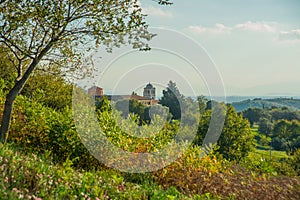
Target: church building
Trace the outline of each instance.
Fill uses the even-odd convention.
[[[133,92],[132,95],[104,95],[103,92],[103,88],[102,88],[95,86],[92,87],[88,89],[88,94],[95,97],[96,98],[100,98],[107,97],[109,101],[110,100],[117,100],[130,99],[134,99],[143,104],[147,106],[155,105],[159,103],[159,100],[156,100],[156,91],[154,86],[150,83],[148,83],[144,89],[143,94],[143,96],[137,95],[137,94]]]
[[[152,99],[154,100],[156,98],[155,87],[152,87],[154,86],[150,83],[148,83],[144,89],[143,96],[143,97],[148,99]]]

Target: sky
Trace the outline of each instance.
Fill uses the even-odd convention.
[[[180,89],[187,95],[192,95],[202,93],[206,95],[224,95],[229,96],[236,95],[249,96],[280,95],[284,96],[289,95],[300,96],[300,0],[185,0],[173,0],[173,6],[162,6],[150,0],[139,0],[144,13],[148,15],[146,20],[150,27],[156,27],[152,30],[158,34],[153,41],[154,50],[150,53],[127,53],[119,62],[114,62],[105,72],[110,74],[109,80],[100,79],[99,84],[109,93],[116,92],[123,93],[134,90],[140,93],[146,83],[151,82],[159,89],[165,88],[169,80],[174,80]],[[168,51],[161,51],[168,48]]]

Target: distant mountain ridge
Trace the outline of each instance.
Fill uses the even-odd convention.
[[[280,107],[278,108],[286,107],[293,110],[300,110],[300,99],[290,98],[275,98],[267,99],[257,98],[253,98],[255,99],[250,99],[237,102],[233,102],[231,103],[238,112],[240,112],[249,108],[265,108],[270,107],[268,108],[275,107]]]

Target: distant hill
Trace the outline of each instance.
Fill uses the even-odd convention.
[[[286,107],[293,110],[300,110],[300,99],[288,98],[274,98],[270,99],[254,98],[255,99],[250,99],[237,102],[233,102],[232,104],[237,111],[240,112],[247,109],[251,107],[252,108],[256,107],[257,108],[270,107],[268,108],[275,107],[279,107],[277,108]]]

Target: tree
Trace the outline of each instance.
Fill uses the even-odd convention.
[[[13,87],[9,91],[6,97],[0,130],[0,139],[3,143],[7,137],[9,129],[14,100],[20,92],[33,72],[39,67],[48,66],[55,66],[61,68],[65,72],[71,72],[75,75],[78,75],[89,68],[82,64],[82,57],[85,52],[103,44],[109,52],[114,47],[118,47],[126,42],[130,43],[133,48],[146,49],[150,49],[146,42],[151,39],[154,35],[148,32],[148,27],[144,20],[145,15],[143,15],[138,0],[123,0],[117,1],[91,0],[87,1],[77,0],[63,0],[57,1],[41,0],[37,1],[29,0],[20,1],[12,0],[10,1],[1,1],[0,8],[0,44],[6,46],[6,53],[12,57],[11,62],[16,71],[17,75]],[[158,4],[166,5],[170,4],[169,0],[157,0]]]
[[[227,109],[225,121],[223,129],[220,137],[217,143],[219,147],[216,151],[223,155],[223,157],[229,160],[239,160],[247,155],[251,151],[255,144],[254,136],[251,132],[251,130],[249,122],[236,112],[232,105],[227,105]],[[211,118],[211,111],[209,108],[204,114],[200,121],[198,131],[198,135],[196,139],[196,144],[201,145],[203,141],[203,139],[207,133],[209,125]]]
[[[261,133],[267,135],[265,136],[269,136],[271,133],[273,129],[273,124],[270,119],[263,117],[258,121],[259,128],[258,126],[258,131]]]
[[[252,149],[255,145],[254,136],[251,131],[250,125],[248,121],[244,119],[240,114],[239,116],[232,105],[228,105],[227,109],[225,122],[223,130],[218,143],[220,147],[218,151],[223,154],[226,159],[233,160],[238,160],[248,155],[248,154]]]
[[[288,120],[290,121],[295,119],[296,120],[300,121],[300,113],[299,111],[295,111],[287,109],[275,109],[270,112],[270,113],[272,116],[273,120],[275,120],[275,121],[283,119]]]
[[[146,110],[146,106],[141,103],[135,99],[131,99],[129,100],[121,100],[116,102],[115,106],[117,110],[122,112],[121,116],[124,118],[127,118],[130,113],[138,116],[139,120],[138,124],[141,125],[145,122],[145,116],[146,116],[145,112],[147,112]],[[148,114],[149,116],[149,113]]]
[[[21,94],[34,100],[38,101],[44,105],[58,110],[62,110],[68,106],[69,108],[72,104],[72,90],[73,86],[65,81],[63,77],[53,74],[46,72],[36,71],[30,78],[27,84],[26,84],[21,92]]]
[[[160,100],[160,104],[169,108],[171,115],[172,113],[173,119],[180,119],[181,117],[181,108],[184,98],[184,96],[180,93],[178,88],[177,87],[175,82],[173,82],[170,80],[168,84],[168,86],[166,90],[163,90],[163,96]]]
[[[272,140],[271,145],[277,150],[284,150],[288,152],[292,152],[296,150],[296,149],[300,147],[300,122],[296,120],[290,121],[284,120],[280,120],[275,123],[274,128],[272,134]]]
[[[275,123],[272,135],[272,137],[287,138],[291,134],[290,129],[291,122],[290,122],[286,120],[280,120]]]
[[[197,97],[197,101],[199,106],[199,110],[201,115],[204,114],[205,110],[206,109],[208,100],[207,99],[205,96],[202,95]]]
[[[7,47],[6,47],[0,43],[0,58],[1,56],[0,63],[0,79],[3,79],[5,82],[5,87],[2,88],[3,92],[5,93],[11,89],[13,85],[14,81],[16,77],[16,73],[15,72],[14,67],[11,62],[12,56],[8,55],[7,52]]]
[[[266,114],[265,110],[258,108],[251,108],[247,109],[247,110],[243,112],[243,117],[248,119],[249,121],[251,126],[255,125],[254,124],[254,123],[259,122],[260,118],[264,117],[265,118],[270,119],[271,117],[267,112]]]

